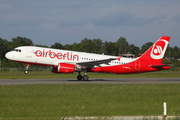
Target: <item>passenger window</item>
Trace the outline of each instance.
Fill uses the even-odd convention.
[[[21,52],[20,48],[19,51],[20,52]]]

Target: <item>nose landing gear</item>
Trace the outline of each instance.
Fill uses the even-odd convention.
[[[24,73],[27,74],[29,73],[28,69],[30,65],[31,64],[27,64],[26,68],[25,69]]]

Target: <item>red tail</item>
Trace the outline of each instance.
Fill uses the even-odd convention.
[[[147,61],[154,63],[161,63],[163,58],[169,42],[170,38],[171,37],[165,36],[163,36],[158,40],[144,53],[139,59],[140,60],[145,61],[149,62]]]

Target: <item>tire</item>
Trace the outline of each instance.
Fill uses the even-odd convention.
[[[24,73],[27,74],[30,72],[27,70],[25,70]]]
[[[82,80],[83,79],[82,75],[78,75],[77,78],[78,80]]]
[[[88,81],[89,77],[86,75],[84,75],[83,78],[84,81]]]

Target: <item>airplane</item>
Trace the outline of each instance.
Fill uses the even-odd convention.
[[[5,57],[10,60],[21,63],[23,63],[27,64],[27,66],[25,71],[26,75],[28,72],[28,68],[30,64],[36,65],[47,66],[51,66],[51,72],[56,73],[71,73],[78,72],[77,80],[82,80],[86,81],[90,79],[87,75],[87,72],[111,73],[120,74],[130,74],[137,73],[150,72],[162,70],[166,70],[170,68],[170,66],[161,63],[163,59],[166,50],[170,39],[171,38],[167,36],[163,36],[157,40],[146,52],[139,57],[137,58],[128,58],[120,56],[113,56],[101,54],[95,54],[91,53],[81,52],[66,50],[47,48],[32,46],[24,46],[18,47],[11,51],[6,53]],[[84,72],[84,76],[81,75],[81,72]]]

